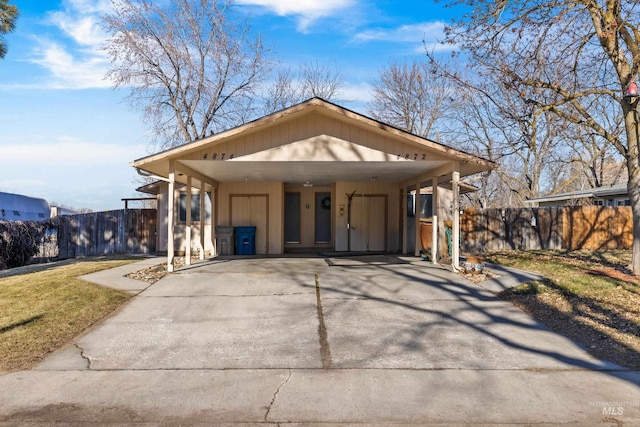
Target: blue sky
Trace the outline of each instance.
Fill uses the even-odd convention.
[[[123,101],[127,89],[114,90],[104,76],[109,63],[99,49],[105,38],[98,25],[101,15],[110,11],[111,0],[10,0],[21,10],[16,31],[6,36],[10,51],[0,65],[0,191],[29,195],[77,208],[102,210],[123,208],[122,197],[136,197],[137,175],[128,162],[150,154],[151,139],[139,113]],[[438,50],[447,50],[438,43],[443,37],[442,30],[453,12],[430,0],[237,0],[236,8],[248,17],[254,30],[260,32],[276,59],[295,70],[302,62],[313,62],[341,69],[346,85],[340,96],[346,107],[365,113],[371,85],[382,67],[394,62],[424,58],[423,39]]]

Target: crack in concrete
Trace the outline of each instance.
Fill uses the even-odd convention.
[[[319,322],[318,331],[320,342],[320,350],[323,369],[330,369],[332,362],[332,358],[328,338],[328,332],[325,323],[322,304],[320,290],[319,275],[317,272],[315,275],[316,296],[317,308],[317,314]]]
[[[87,361],[87,369],[91,370],[91,362],[92,364],[90,357],[85,354],[85,350],[76,343],[74,343],[74,345],[80,352],[81,357]]]
[[[266,412],[264,417],[264,421],[268,423],[268,417],[277,397],[281,389],[288,383],[292,376],[292,371],[289,367],[288,372],[288,376],[284,382],[280,384],[274,393],[271,401],[268,407],[266,407]]]

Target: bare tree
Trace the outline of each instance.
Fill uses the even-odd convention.
[[[270,67],[267,52],[260,38],[253,38],[247,25],[232,13],[230,0],[169,0],[165,2],[154,2],[150,0],[113,0],[114,12],[104,17],[103,27],[111,36],[104,48],[113,63],[107,75],[117,87],[128,87],[131,91],[128,99],[132,105],[144,108],[144,119],[150,123],[155,136],[161,139],[163,148],[203,138],[209,134],[241,123],[252,115],[246,111],[252,108],[252,99]]]
[[[453,141],[464,149],[489,159],[498,165],[494,172],[509,192],[499,191],[500,194],[509,194],[501,199],[508,206],[523,206],[525,201],[539,196],[546,186],[545,178],[553,164],[559,160],[556,148],[560,141],[559,135],[562,129],[558,119],[550,113],[537,113],[533,107],[526,103],[521,92],[514,90],[513,86],[505,83],[498,74],[480,72],[474,75],[471,70],[465,70],[464,75],[449,70],[445,64],[439,63],[436,68],[438,78],[449,80],[451,87],[455,88],[457,105],[445,124],[445,137]],[[486,180],[486,184],[498,185],[496,181]],[[432,56],[428,55],[434,65],[437,64]]]
[[[317,97],[330,101],[336,101],[339,94],[344,85],[344,79],[339,69],[323,65],[316,61],[300,64],[298,74],[286,67],[278,70],[274,81],[268,88],[264,97],[264,113],[268,114],[291,106],[310,98]]]
[[[318,97],[327,100],[335,100],[344,84],[344,79],[340,70],[321,64],[317,61],[312,63],[308,62],[303,64],[300,71],[301,83],[301,93],[304,98]]]
[[[473,63],[507,76],[507,82],[528,93],[526,101],[541,111],[551,112],[571,123],[588,129],[611,144],[626,160],[629,193],[633,215],[633,243],[632,272],[640,275],[640,178],[638,96],[623,97],[626,88],[637,78],[640,65],[639,0],[617,1],[570,0],[566,1],[548,0],[510,2],[481,0],[451,0],[451,4],[470,6],[469,13],[448,30],[448,39],[462,48]],[[606,117],[621,116],[625,132],[619,136]],[[597,106],[602,99],[607,99],[609,108],[605,116]]]
[[[572,154],[569,160],[573,172],[567,180],[559,184],[559,188],[565,187],[562,191],[578,190],[588,188],[594,188],[622,183],[626,183],[626,168],[623,160],[612,145],[597,135],[585,132],[585,128],[573,128],[576,132],[568,134],[566,141],[566,145]]]
[[[374,118],[421,136],[433,138],[432,131],[436,122],[443,117],[452,106],[449,81],[437,78],[432,65],[426,61],[420,62],[414,61],[410,63],[394,64],[381,70],[379,80],[373,83],[372,99],[368,108],[370,115]]]

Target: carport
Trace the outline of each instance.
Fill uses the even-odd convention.
[[[256,254],[273,255],[295,250],[328,250],[338,252],[381,252],[419,255],[422,250],[421,222],[428,222],[431,226],[430,258],[436,264],[445,239],[443,221],[452,221],[452,264],[457,268],[459,253],[459,195],[462,178],[492,169],[493,164],[486,160],[398,129],[318,98],[314,98],[295,106],[212,136],[134,161],[132,165],[140,174],[159,180],[157,187],[159,224],[164,225],[158,234],[158,248],[166,247],[168,267],[173,272],[173,261],[177,251],[183,251],[189,264],[193,250],[197,250],[202,260],[208,251],[215,256],[220,253],[216,243],[216,226],[256,226]],[[429,216],[423,219],[425,210],[420,204],[422,197],[413,197],[414,205],[409,208],[406,196],[411,193],[430,194]],[[414,227],[410,230],[407,218],[415,214]],[[410,231],[415,242],[412,249],[408,244]],[[212,212],[205,212],[209,202]]]

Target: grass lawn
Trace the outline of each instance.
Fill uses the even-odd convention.
[[[500,297],[510,301],[552,329],[578,342],[594,355],[631,369],[640,369],[640,277],[631,276],[627,267],[631,261],[631,251],[590,252],[512,251],[491,253],[484,256],[487,261],[543,274],[547,279],[526,284],[503,292]]]
[[[111,313],[131,296],[126,293],[99,286],[77,279],[82,275],[134,262],[140,259],[127,259],[116,257],[89,258],[47,267],[33,266],[36,271],[0,278],[0,371],[13,371],[31,368],[43,359],[46,355],[72,340],[77,335]]]

